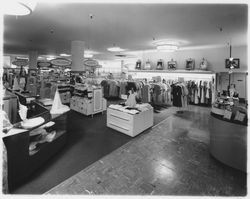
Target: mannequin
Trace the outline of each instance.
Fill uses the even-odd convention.
[[[132,90],[129,91],[129,95],[127,101],[126,100],[125,105],[129,106],[130,107],[135,107],[136,103],[136,98],[137,94],[138,93],[134,92],[133,87]]]

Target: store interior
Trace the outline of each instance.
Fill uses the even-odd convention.
[[[3,164],[2,186],[3,194],[92,195],[136,195],[193,196],[247,196],[247,140],[248,118],[248,6],[246,2],[230,3],[205,3],[188,4],[178,3],[134,2],[112,3],[96,1],[95,3],[62,1],[52,2],[40,0],[36,2],[21,1],[4,4],[3,31],[3,46],[1,74],[1,89],[3,93],[1,100]],[[23,7],[27,10],[17,10]]]

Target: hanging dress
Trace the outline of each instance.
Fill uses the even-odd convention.
[[[203,84],[201,86],[201,99],[200,103],[204,104],[205,102],[205,98],[204,93],[205,95],[204,90],[205,86],[204,88],[204,81]]]
[[[199,104],[199,100],[198,96],[199,86],[196,84],[198,83],[196,83],[194,91],[194,97],[195,95],[194,99],[195,97],[194,102],[195,104]]]

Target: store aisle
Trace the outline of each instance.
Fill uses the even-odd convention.
[[[11,192],[13,194],[40,194],[44,193],[65,180],[113,151],[131,140],[132,138],[107,127],[106,126],[106,112],[103,114],[96,114],[93,118],[85,116],[73,111],[69,112],[69,132],[67,145],[47,163],[40,169],[29,179],[20,186]],[[161,112],[154,115],[154,125],[159,123],[167,117],[174,113],[174,109],[162,109]],[[109,103],[117,103],[120,101],[110,101]]]
[[[233,169],[222,164],[209,155],[209,144],[208,121],[210,109],[196,106],[191,106],[190,110],[181,114],[173,114],[164,121],[148,132],[137,137],[105,157],[91,165],[87,168],[50,190],[47,194],[134,194],[173,195],[199,195],[242,196],[246,194],[246,174],[240,171]]]

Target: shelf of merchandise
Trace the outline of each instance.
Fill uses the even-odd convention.
[[[163,79],[167,79],[166,80],[170,79],[174,80],[181,77],[184,78],[185,81],[190,80],[204,80],[211,81],[213,78],[215,81],[215,73],[211,71],[195,70],[131,70],[127,72],[129,73],[127,74],[132,75],[133,79],[138,79],[145,78],[150,79],[153,77],[159,76]]]

